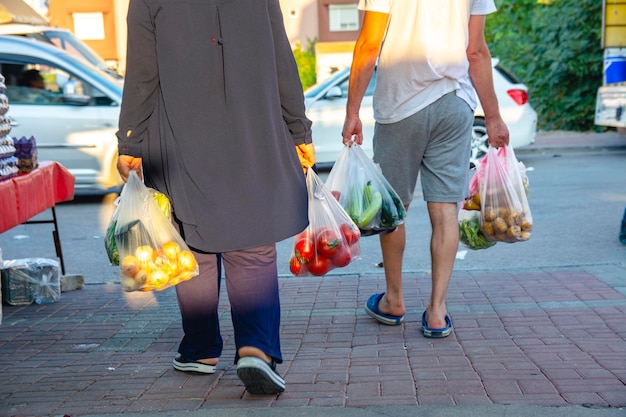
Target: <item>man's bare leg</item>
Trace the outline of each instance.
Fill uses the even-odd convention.
[[[379,310],[383,313],[396,316],[403,316],[406,311],[402,290],[402,277],[403,255],[405,247],[405,225],[401,224],[394,232],[379,235],[383,259],[383,265],[385,273],[386,283],[386,291],[385,295],[379,302]]]
[[[432,293],[427,308],[427,314],[426,319],[430,329],[444,328],[446,324],[445,317],[447,313],[446,299],[456,256],[459,240],[457,203],[450,203],[427,202],[432,229],[432,234],[430,247],[432,264]]]

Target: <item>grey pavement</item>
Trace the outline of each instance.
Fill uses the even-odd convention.
[[[0,416],[207,416],[422,416],[569,416],[626,416],[626,257],[623,263],[578,266],[454,271],[447,303],[456,329],[450,337],[438,340],[424,338],[419,331],[420,317],[430,290],[430,272],[409,271],[404,277],[404,289],[412,298],[404,325],[380,326],[362,311],[365,301],[372,293],[385,289],[382,274],[347,273],[325,277],[280,277],[282,314],[282,345],[284,362],[277,368],[286,380],[286,392],[276,396],[257,396],[246,393],[232,362],[235,351],[227,297],[221,296],[220,314],[225,349],[216,375],[191,375],[175,371],[170,364],[182,334],[174,289],[148,293],[124,293],[116,283],[86,285],[83,289],[65,292],[57,302],[43,305],[3,306],[3,320],[0,326]],[[626,149],[626,138],[619,133],[577,134],[555,132],[538,135],[535,144],[516,152],[547,152]]]

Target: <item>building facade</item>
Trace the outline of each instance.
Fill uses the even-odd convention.
[[[126,42],[126,16],[128,8],[129,0],[48,0],[48,17],[50,25],[67,29],[73,32],[76,37],[80,39],[100,55],[103,59],[123,73],[125,66]]]
[[[305,50],[311,43],[315,43],[318,81],[338,70],[350,65],[354,46],[362,21],[362,14],[357,9],[358,0],[280,0],[287,33],[293,48],[299,45]],[[120,73],[124,74],[126,47],[126,17],[129,0],[27,0],[31,5],[36,6],[38,11],[47,16],[51,26],[66,28],[71,31],[107,61],[117,67]]]
[[[315,42],[318,80],[322,80],[337,70],[350,66],[352,58],[352,53],[362,22],[363,14],[357,10],[358,0],[279,0],[283,11],[286,30],[291,43],[294,47],[299,44],[305,49],[310,42]]]

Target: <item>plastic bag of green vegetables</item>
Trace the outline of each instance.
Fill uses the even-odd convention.
[[[487,240],[481,229],[480,222],[480,214],[476,211],[469,211],[462,208],[459,213],[459,241],[469,248],[474,250],[485,249],[493,246],[497,243],[495,242]]]
[[[116,207],[111,218],[105,234],[104,241],[105,249],[110,262],[114,265],[119,265],[119,253],[117,247],[115,236],[115,232],[117,223],[119,202],[119,196],[114,203]],[[156,202],[159,207],[168,219],[171,219],[171,205],[167,196],[159,191],[149,188],[148,190]]]
[[[404,222],[406,216],[406,212],[403,204],[396,192],[388,182],[382,173],[379,166],[368,157],[359,145],[354,144],[343,148],[327,179],[326,184],[340,204],[359,228],[362,236],[391,232]]]

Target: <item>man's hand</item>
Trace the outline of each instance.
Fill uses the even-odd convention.
[[[306,173],[308,168],[314,166],[316,162],[315,150],[314,146],[311,142],[310,144],[305,144],[297,145],[296,148],[299,159],[305,173]]]
[[[138,175],[141,180],[142,176],[141,169],[143,159],[127,155],[118,155],[117,167],[118,171],[124,182],[128,182],[127,181],[131,170],[134,170]]]
[[[490,145],[496,148],[509,145],[509,131],[507,126],[501,117],[486,120],[486,127]]]
[[[361,145],[363,141],[362,122],[358,116],[346,116],[342,132],[343,143],[347,146],[350,146],[355,143]]]

